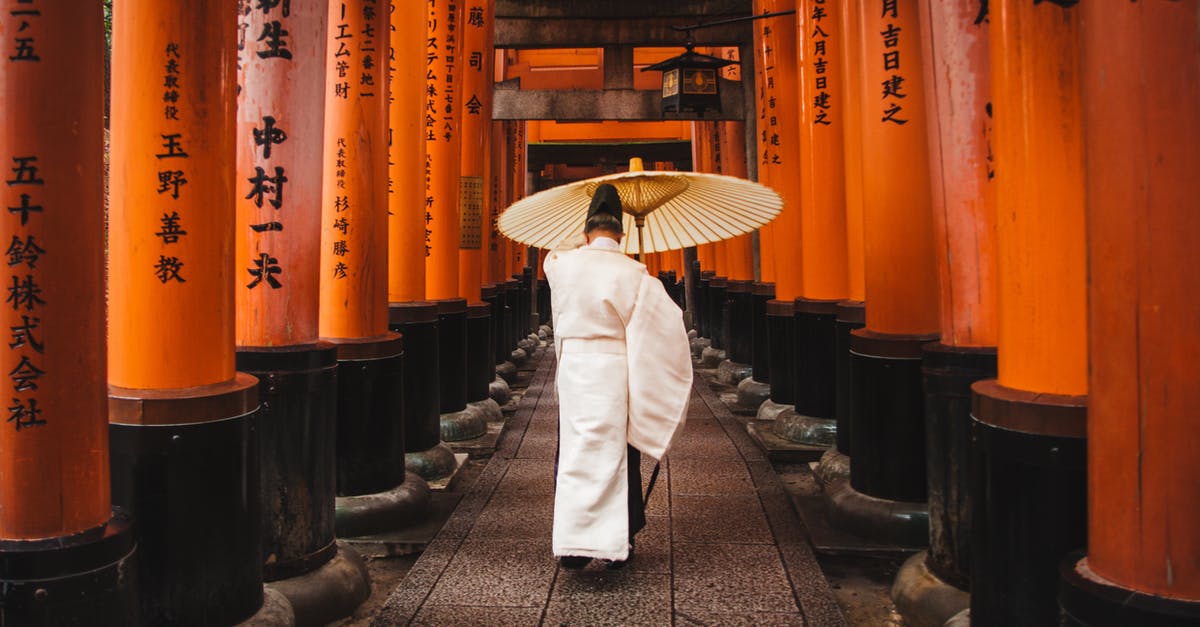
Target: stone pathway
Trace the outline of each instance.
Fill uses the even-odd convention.
[[[554,388],[555,357],[545,348],[532,381],[485,469],[433,543],[429,546],[377,615],[374,625],[845,625],[844,620],[807,542],[806,533],[770,463],[700,376],[696,377],[686,428],[669,454],[647,508],[648,526],[637,536],[637,550],[626,569],[608,572],[595,562],[582,572],[559,569],[550,548],[553,501],[553,469],[557,429],[557,398]],[[652,462],[645,460],[642,477],[649,479]]]

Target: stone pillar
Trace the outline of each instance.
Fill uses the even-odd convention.
[[[1085,546],[1085,431],[1088,382],[1083,137],[1079,58],[1079,7],[1004,1],[990,4],[989,46],[994,127],[998,318],[998,376],[973,384],[972,482],[967,499],[971,517],[971,617],[975,625],[1058,624],[1058,563],[1068,552]]]
[[[8,0],[0,4],[5,20],[0,27],[6,52],[0,59],[0,98],[7,122],[0,134],[0,161],[3,165],[3,200],[8,210],[0,222],[8,256],[5,372],[9,373],[11,389],[5,389],[8,410],[0,435],[0,624],[47,626],[66,624],[131,625],[137,618],[135,541],[129,516],[112,508],[109,466],[109,432],[106,417],[103,154],[102,17],[99,3],[75,7],[60,3],[30,4]]]
[[[796,354],[794,348],[794,299],[801,296],[802,260],[800,249],[800,176],[798,79],[795,15],[786,15],[756,21],[756,68],[762,68],[756,88],[758,99],[758,171],[783,198],[782,212],[770,225],[770,237],[774,238],[773,254],[774,276],[763,280],[774,281],[777,301],[770,303],[766,311],[770,367],[773,382],[770,403],[790,407],[795,401]],[[795,10],[796,0],[754,0],[754,13]],[[783,409],[770,406],[769,410]]]
[[[990,139],[988,45],[988,23],[975,0],[960,0],[953,2],[920,2],[928,113],[938,123],[928,125],[935,251],[940,281],[941,342],[925,345],[923,360],[925,396],[927,481],[930,513],[930,549],[911,558],[898,574],[892,591],[899,610],[914,622],[942,623],[969,605],[970,523],[967,495],[970,478],[970,387],[975,381],[996,376],[995,214]]]
[[[326,117],[323,151],[324,165],[320,282],[321,290],[320,335],[337,346],[338,372],[337,465],[337,507],[335,523],[339,537],[361,536],[395,530],[425,513],[430,495],[423,479],[405,472],[402,403],[402,337],[388,329],[387,245],[388,241],[388,106],[387,75],[390,25],[387,7],[372,0],[349,0],[330,4],[326,75]]]
[[[773,427],[775,434],[801,445],[833,446],[837,427],[834,417],[836,381],[835,323],[837,303],[848,296],[843,144],[842,130],[848,114],[839,90],[845,65],[839,44],[841,13],[837,4],[805,0],[797,3],[796,31],[799,75],[799,158],[801,163],[799,216],[802,287],[800,297],[795,300],[795,409],[781,413]]]
[[[236,3],[232,1],[171,5],[143,0],[129,0],[114,15],[112,67],[109,238],[109,408],[113,501],[136,516],[141,623],[238,623],[263,610],[257,378],[235,370],[235,287],[244,276],[234,256],[235,195],[242,189],[235,178]]]
[[[924,545],[928,540],[925,467],[924,408],[921,380],[921,345],[938,338],[937,282],[933,250],[920,28],[916,0],[861,0],[863,65],[860,122],[862,137],[867,300],[866,327],[850,333],[851,427],[850,441],[853,452],[849,482],[828,493],[832,500],[831,519],[858,534],[910,545]]]
[[[335,345],[318,341],[320,264],[313,251],[320,248],[322,212],[322,148],[324,126],[327,2],[298,0],[287,8],[252,7],[240,13],[239,29],[246,41],[239,53],[239,81],[237,119],[237,195],[236,270],[243,272],[235,283],[237,368],[259,378],[258,436],[261,464],[262,559],[264,579],[287,597],[306,624],[323,624],[349,615],[371,593],[365,565],[352,549],[339,549],[335,541],[337,362]]]
[[[1064,625],[1096,627],[1112,625],[1176,625],[1200,623],[1200,500],[1200,462],[1194,417],[1200,402],[1192,364],[1200,342],[1195,320],[1200,308],[1195,290],[1200,278],[1195,200],[1200,190],[1194,174],[1200,163],[1200,126],[1194,116],[1200,105],[1200,65],[1197,61],[1197,2],[1081,6],[1083,89],[1086,170],[1089,297],[1090,401],[1088,417],[1088,555],[1073,555],[1062,563],[1060,596]]]

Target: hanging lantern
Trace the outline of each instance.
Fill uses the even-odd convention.
[[[688,43],[683,54],[643,68],[641,71],[662,71],[662,102],[661,109],[664,114],[670,112],[678,113],[693,112],[702,117],[705,111],[722,112],[718,73],[720,68],[737,62],[694,52],[692,43]]]

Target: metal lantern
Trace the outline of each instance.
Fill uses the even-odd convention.
[[[643,68],[642,71],[662,71],[662,113],[672,112],[676,113],[691,112],[703,116],[704,112],[709,110],[721,113],[721,103],[718,70],[723,67],[737,62],[694,52],[692,44],[686,44],[686,49],[683,54]]]

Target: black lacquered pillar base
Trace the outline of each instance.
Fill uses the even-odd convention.
[[[922,369],[925,389],[927,482],[930,520],[930,545],[928,563],[930,571],[943,581],[964,590],[969,589],[970,545],[971,522],[968,495],[971,478],[971,387],[976,381],[996,377],[996,347],[957,347],[935,342],[925,345]]]
[[[851,447],[854,452],[850,467],[850,481],[831,493],[831,520],[849,530],[865,537],[912,546],[922,546],[928,543],[928,512],[926,498],[924,405],[921,368],[922,346],[937,337],[881,334],[859,328],[850,334],[851,382]]]
[[[990,379],[973,384],[972,464],[968,503],[971,519],[971,624],[983,627],[1007,625],[1057,625],[1059,620],[1058,591],[1060,562],[1067,554],[1086,546],[1086,397],[1033,393],[1007,388]]]
[[[760,411],[770,396],[769,344],[767,334],[766,303],[774,298],[774,284],[754,282],[751,287],[750,300],[750,354],[751,376],[738,383],[738,405],[744,408]]]
[[[800,444],[828,447],[834,444],[837,426],[834,418],[836,379],[836,359],[835,326],[837,301],[826,301],[798,298],[794,301],[795,357],[795,387],[794,410],[781,412],[772,426],[774,433],[787,440]]]
[[[752,293],[753,285],[751,281],[732,280],[727,283],[725,315],[726,359],[718,368],[718,381],[728,385],[738,385],[741,381],[750,377],[753,357],[753,297]]]
[[[851,453],[850,434],[851,430],[850,417],[851,393],[850,368],[850,335],[852,331],[865,326],[865,304],[860,301],[847,301],[838,302],[835,311],[834,333],[835,349],[835,410],[834,415],[837,425],[835,446],[824,454],[816,469],[816,475],[821,482],[826,485],[849,478],[849,465]]]
[[[441,441],[440,396],[435,391],[440,390],[440,366],[438,344],[438,307],[433,302],[418,302],[393,303],[389,305],[389,325],[392,331],[402,334],[405,348],[405,364],[402,387],[405,463],[406,469],[428,481],[435,481],[451,475],[457,469],[453,452]]]
[[[71,536],[30,541],[0,540],[0,625],[15,625],[35,627],[121,627],[138,624],[136,545],[130,519],[118,511],[105,525]]]
[[[240,372],[232,381],[199,388],[148,391],[109,387],[110,452],[113,504],[129,513],[136,522],[138,594],[142,625],[189,624],[234,624],[251,618],[263,606],[259,451],[257,438],[258,380]]]
[[[1102,579],[1090,570],[1086,557],[1080,552],[1074,552],[1061,562],[1059,570],[1061,579],[1059,595],[1063,627],[1188,627],[1200,625],[1200,602],[1151,595],[1123,587]]]
[[[493,360],[494,348],[491,338],[491,307],[486,301],[468,304],[466,325],[467,339],[467,404],[489,421],[498,421],[503,419],[500,406],[490,395],[490,386],[495,377]]]
[[[482,414],[468,405],[468,312],[466,299],[456,298],[435,301],[438,308],[439,354],[439,368],[440,372],[439,389],[442,440],[449,442],[468,440],[481,436],[486,432],[486,420]]]
[[[237,353],[237,368],[258,378],[260,405],[258,425],[262,495],[261,511],[264,566],[264,580],[271,581],[295,576],[314,570],[336,554],[334,520],[336,485],[337,349],[332,343],[273,348],[240,348]]]

